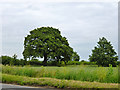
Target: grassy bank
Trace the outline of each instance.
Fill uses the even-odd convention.
[[[118,67],[100,67],[92,66],[88,66],[82,65],[84,66],[78,65],[80,66],[76,66],[60,67],[20,67],[12,66],[14,67],[8,66],[2,66],[2,73],[7,74],[16,75],[23,76],[34,77],[38,78],[43,77],[48,77],[60,79],[72,80],[85,81],[94,82],[94,81],[98,82],[107,83],[118,83]]]
[[[38,86],[50,86],[58,88],[116,88],[116,90],[117,90],[118,86],[118,84],[108,83],[91,82],[86,82],[71,80],[63,80],[52,78],[35,78],[23,76],[11,75],[6,74],[2,74],[2,82],[5,83],[12,83],[22,85]]]

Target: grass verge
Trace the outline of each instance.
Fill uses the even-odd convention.
[[[35,78],[23,76],[12,75],[6,74],[2,74],[2,82],[5,83],[9,83],[13,84],[12,83],[20,85],[24,85],[35,86],[50,86],[58,88],[96,88],[94,89],[99,88],[116,88],[116,89],[118,88],[118,84],[111,83],[107,83],[91,82],[80,81],[70,80],[63,80],[52,78]]]

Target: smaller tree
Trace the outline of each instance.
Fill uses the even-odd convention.
[[[100,38],[97,46],[95,46],[95,47],[92,51],[92,55],[89,55],[89,58],[90,62],[96,62],[96,63],[99,67],[100,65],[103,66],[109,66],[110,63],[112,66],[116,66],[116,62],[118,59],[118,58],[117,54],[113,48],[112,44],[109,42],[108,42],[106,38],[102,37],[103,38]]]

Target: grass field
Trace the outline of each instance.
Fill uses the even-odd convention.
[[[72,80],[85,81],[94,82],[111,83],[118,83],[118,67],[101,67],[86,65],[77,65],[79,66],[74,66],[58,67],[33,67],[27,66],[23,67],[11,66],[2,66],[2,73],[5,74],[14,75],[25,76],[39,78],[43,77],[47,77],[59,79],[66,80]]]
[[[12,75],[6,74],[2,74],[2,82],[5,83],[12,83],[10,84],[14,83],[13,84],[23,85],[38,86],[36,87],[43,86],[51,86],[57,88],[68,88],[67,90],[71,90],[70,88],[78,88],[78,90],[112,90],[110,89],[114,90],[118,90],[118,84],[112,83],[106,83],[92,82],[88,82],[84,81],[83,83],[83,81],[69,80],[64,80],[52,78],[45,78],[47,77],[43,78],[44,77],[38,78],[28,77],[24,76]],[[87,89],[82,89],[84,88],[89,88]],[[72,90],[76,90],[77,89],[72,89]]]

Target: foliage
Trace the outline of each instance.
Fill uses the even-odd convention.
[[[109,64],[108,73],[106,75],[107,80],[108,80],[113,77],[110,76],[113,74],[113,69],[111,64]]]
[[[92,51],[92,55],[89,56],[90,63],[91,62],[96,62],[96,64],[100,66],[100,65],[103,66],[109,66],[110,63],[112,66],[116,66],[116,61],[118,60],[118,56],[115,54],[117,54],[113,48],[112,44],[106,40],[107,39],[103,37],[101,38],[100,38],[97,46],[95,46],[95,47]]]
[[[96,65],[96,63],[94,62],[82,61],[69,61],[68,60],[67,65]]]
[[[20,59],[19,64],[19,65],[23,66],[26,65],[26,61],[24,59]]]
[[[120,61],[116,61],[116,64],[119,65],[120,65]]]
[[[9,65],[16,66],[14,65],[21,66],[27,65],[38,66],[42,66],[43,65],[42,61],[37,60],[39,59],[34,59],[27,61],[23,59],[14,59],[14,55],[13,57],[7,56],[1,56],[3,66],[4,65]],[[72,61],[71,60],[69,61],[65,64],[65,62],[64,61],[60,61],[58,62],[53,60],[49,60],[48,62],[47,60],[47,66],[57,66],[61,67],[59,66],[72,65],[96,65],[96,63],[94,62],[90,62],[82,60],[83,61],[74,61],[76,60]]]
[[[52,78],[33,78],[29,77],[21,76],[14,75],[2,74],[2,82],[5,83],[11,83],[21,85],[25,85],[29,86],[27,85],[34,86],[51,86],[57,88],[63,88],[68,89],[68,90],[72,88],[73,89],[78,89],[76,88],[83,90],[83,89],[87,90],[84,88],[89,88],[89,90],[97,90],[95,89],[99,90],[100,87],[100,90],[102,90],[102,88],[110,88],[114,90],[118,90],[118,84],[101,83],[97,82],[84,82],[72,80],[63,80]]]
[[[80,59],[79,54],[78,56],[77,52],[73,52],[72,57],[71,55],[71,60],[74,61],[79,61]]]
[[[4,65],[8,65],[6,64],[10,65],[10,61],[14,59],[9,56],[1,56],[2,60],[2,64]]]
[[[27,62],[29,62],[29,65],[35,65],[33,66],[43,65],[41,60],[40,62],[38,59],[33,59]]]
[[[43,27],[35,29],[31,31],[30,30],[30,35],[26,35],[28,36],[26,38],[25,36],[24,47],[23,55],[25,59],[29,58],[29,59],[38,57],[39,59],[39,57],[43,58],[44,56],[44,59],[43,64],[46,65],[48,60],[52,60],[52,59],[58,62],[60,61],[64,61],[65,63],[70,60],[70,58],[73,52],[73,49],[70,47],[68,42],[66,38],[61,36],[61,34],[59,30],[51,27]]]
[[[43,65],[42,61],[37,60],[39,59],[34,59],[27,61],[26,61],[23,59],[14,59],[14,57],[6,56],[2,56],[0,57],[3,65],[8,65],[17,66],[15,65],[20,66],[28,65],[37,66],[42,66]],[[52,61],[47,61],[47,66],[65,66],[65,63],[64,61],[59,61],[59,62],[51,60]],[[68,61],[66,64],[67,65],[79,65],[82,63],[78,61]],[[88,65],[87,63],[86,65]],[[83,64],[84,64],[84,63],[83,62]]]
[[[25,60],[21,59],[19,59],[21,60],[17,59],[16,55],[17,56],[16,54],[15,58],[13,54],[13,57],[7,56],[2,56],[0,57],[2,60],[2,64],[5,65],[13,65],[11,66],[15,65],[19,65],[24,66],[25,64]]]
[[[80,65],[81,63],[82,62],[76,61],[68,61],[67,65]]]
[[[16,75],[22,76],[37,77],[48,77],[60,79],[72,80],[85,81],[95,82],[110,83],[118,83],[118,67],[101,67],[86,65],[71,65],[73,66],[55,67],[30,67],[26,66],[22,67],[10,66],[2,66],[2,73]]]

